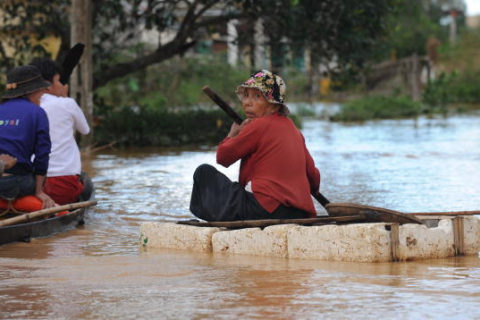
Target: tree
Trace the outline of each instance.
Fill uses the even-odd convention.
[[[194,46],[201,30],[205,30],[234,19],[247,19],[252,22],[261,17],[265,24],[264,28],[274,52],[280,53],[279,45],[284,42],[293,46],[310,48],[315,59],[329,59],[336,58],[340,65],[359,64],[368,57],[367,52],[377,38],[383,34],[387,27],[385,23],[393,7],[400,0],[260,0],[92,0],[92,19],[94,38],[94,74],[93,87],[97,88],[112,80],[182,54]],[[17,49],[18,58],[22,58],[22,54],[29,51],[42,52],[42,47],[32,46],[25,35],[17,37],[21,30],[35,31],[40,38],[48,34],[60,37],[62,41],[59,57],[62,58],[66,50],[70,47],[68,25],[69,0],[54,0],[47,6],[43,6],[40,1],[6,0],[8,4],[4,6],[4,25],[0,28],[0,32],[11,35],[10,44]],[[140,34],[146,30],[155,30],[161,34],[170,33],[170,38],[162,38],[154,48],[138,41]],[[15,60],[4,55],[10,68]],[[2,53],[3,43],[0,47],[0,56]]]
[[[311,67],[308,71],[308,89],[312,97],[317,91],[316,85],[319,76],[318,71],[320,62],[324,67],[335,66],[328,72],[334,75],[350,69],[356,69],[361,68],[365,61],[370,59],[370,52],[378,39],[388,33],[391,24],[387,23],[401,0],[374,0],[366,1],[344,0],[309,0],[281,1],[271,0],[267,7],[272,8],[274,13],[266,18],[266,29],[269,34],[270,44],[272,51],[272,57],[281,52],[279,41],[282,37],[287,39],[291,47],[298,50],[305,49],[310,53]]]
[[[463,0],[421,0],[417,1],[400,1],[397,9],[397,13],[394,20],[389,23],[393,26],[386,36],[378,40],[372,53],[372,59],[376,61],[382,61],[390,58],[393,51],[398,58],[408,57],[414,54],[425,55],[427,43],[429,38],[433,38],[443,43],[447,43],[449,33],[448,26],[441,24],[449,14],[451,9],[462,10],[466,8]],[[463,13],[457,16],[459,28],[463,28],[465,24],[465,17]]]
[[[51,4],[47,5],[41,1],[9,0],[3,0],[0,9],[0,58],[3,62],[0,66],[2,73],[20,63],[24,63],[30,59],[34,54],[45,54],[45,49],[40,42],[34,40],[52,36],[60,38],[61,45],[60,52],[65,53],[68,49],[70,44],[69,40],[70,36],[68,11],[70,0],[54,0]]]

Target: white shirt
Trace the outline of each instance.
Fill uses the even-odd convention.
[[[47,177],[51,177],[69,175],[76,175],[81,173],[81,161],[80,152],[74,136],[76,130],[85,136],[91,131],[82,110],[73,98],[59,97],[49,94],[43,94],[40,102],[42,108],[46,111],[49,121],[49,132],[52,145],[47,173]]]

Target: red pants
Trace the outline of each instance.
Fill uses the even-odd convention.
[[[84,188],[83,184],[80,180],[80,177],[76,175],[69,176],[47,177],[43,190],[43,191],[53,199],[56,203],[61,205],[66,204],[72,203],[77,201]]]

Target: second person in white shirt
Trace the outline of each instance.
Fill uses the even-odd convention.
[[[39,105],[46,111],[50,126],[50,136],[52,145],[44,191],[47,194],[58,204],[66,204],[78,201],[79,197],[83,190],[83,184],[80,178],[81,170],[81,159],[80,152],[75,139],[75,131],[85,135],[89,133],[90,129],[84,114],[74,99],[68,97],[68,85],[64,85],[60,81],[61,67],[55,62],[46,58],[45,60],[34,60],[31,64],[37,67],[45,80],[49,81],[52,85],[42,97]]]

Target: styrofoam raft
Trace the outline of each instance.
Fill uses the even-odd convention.
[[[251,255],[306,259],[317,259],[331,261],[377,262],[390,261],[394,258],[392,252],[392,237],[389,223],[374,223],[314,226],[282,225],[271,226],[263,229],[257,228],[250,228],[234,230],[228,230],[219,228],[191,226],[165,222],[146,222],[141,225],[140,243],[145,247],[152,247],[169,248],[207,252],[218,252],[232,254],[247,254]],[[396,249],[396,258],[402,260],[411,260],[450,257],[455,255],[453,224],[451,219],[439,220],[438,227],[428,228],[424,225],[412,224],[406,224],[399,226],[399,237]],[[476,217],[464,216],[464,253],[471,255],[478,254],[480,247],[480,221]]]

